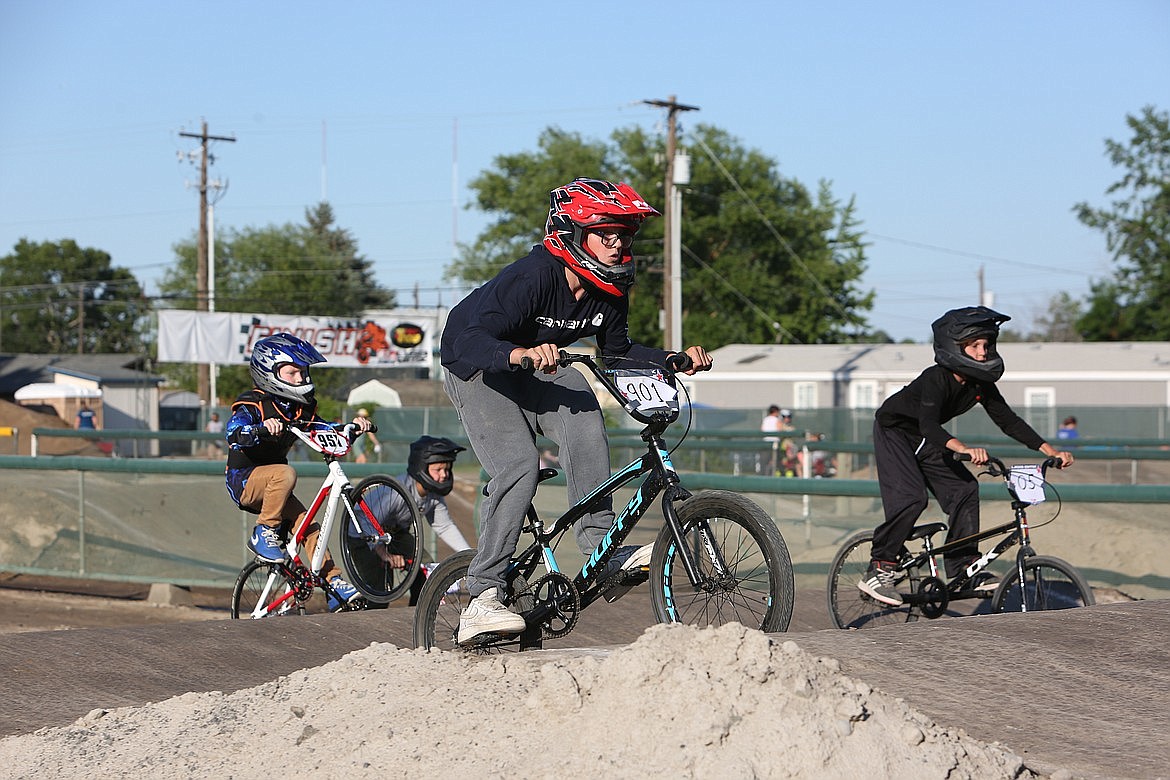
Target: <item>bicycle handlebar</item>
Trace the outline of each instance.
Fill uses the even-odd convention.
[[[665,367],[673,373],[682,373],[692,368],[694,363],[690,356],[684,352],[677,352],[668,356],[665,362]],[[570,353],[562,349],[558,353],[557,366],[562,367],[567,367],[573,363],[580,362],[590,362],[594,361],[594,356]],[[531,370],[535,367],[531,357],[524,356],[521,360],[519,366],[522,370]]]
[[[1005,477],[1009,472],[1009,468],[999,459],[989,455],[987,466],[988,466],[987,473],[994,477]],[[1041,474],[1045,473],[1048,469],[1054,467],[1058,469],[1063,468],[1063,462],[1060,458],[1050,456],[1041,462]],[[967,453],[952,453],[950,454],[955,461],[971,461],[971,456]]]

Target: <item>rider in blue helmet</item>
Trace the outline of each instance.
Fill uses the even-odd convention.
[[[289,333],[281,333],[258,340],[253,346],[249,366],[255,388],[240,395],[232,405],[232,414],[227,424],[226,437],[229,446],[226,476],[227,490],[239,508],[259,514],[258,521],[247,546],[261,561],[278,562],[285,558],[283,544],[291,529],[304,520],[308,511],[293,494],[297,479],[296,471],[288,463],[287,454],[298,439],[286,429],[289,422],[320,422],[310,371],[311,366],[325,362],[325,358],[309,343]],[[340,597],[329,596],[329,608],[333,610],[357,598],[359,592],[339,575],[330,556],[326,553],[321,573]],[[306,537],[306,552],[311,557],[318,541],[319,529],[313,522]],[[355,418],[353,422],[364,432],[371,426],[367,418]]]

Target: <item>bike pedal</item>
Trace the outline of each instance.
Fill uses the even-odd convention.
[[[464,643],[456,643],[459,648],[465,650],[472,650],[484,647],[498,642],[515,640],[519,637],[519,633],[513,634],[493,632],[476,635],[470,640]]]
[[[607,602],[612,603],[623,597],[630,589],[647,581],[649,577],[649,567],[640,567],[634,569],[621,571],[602,584],[602,596]]]

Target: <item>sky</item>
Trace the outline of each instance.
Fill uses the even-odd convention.
[[[876,293],[869,324],[897,339],[927,340],[931,321],[948,309],[978,303],[980,287],[1026,331],[1061,291],[1080,299],[1115,267],[1101,234],[1076,221],[1074,204],[1109,205],[1108,187],[1122,176],[1105,155],[1105,139],[1129,141],[1126,119],[1148,105],[1170,111],[1170,3],[1160,0],[993,0],[941,2],[694,2],[382,2],[46,0],[6,0],[0,7],[0,254],[10,253],[17,242],[71,240],[106,252],[154,293],[178,242],[193,239],[198,221],[196,142],[180,132],[234,137],[212,146],[211,180],[225,184],[213,211],[219,231],[303,223],[306,209],[325,199],[401,305],[451,306],[465,291],[442,277],[457,242],[471,243],[488,217],[469,208],[468,183],[501,155],[532,151],[542,130],[553,126],[597,142],[631,125],[664,133],[665,113],[642,102],[669,98],[701,109],[680,116],[681,142],[691,124],[712,124],[775,161],[778,172],[814,190],[824,180],[841,201],[853,198],[869,246],[862,288]]]

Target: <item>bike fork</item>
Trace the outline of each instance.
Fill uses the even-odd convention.
[[[705,578],[700,571],[686,541],[685,531],[674,507],[674,500],[688,500],[692,495],[685,489],[678,485],[668,485],[664,492],[662,503],[663,513],[668,526],[671,530],[683,567],[692,586],[697,590],[704,586]],[[710,529],[705,521],[699,521],[696,526],[700,542],[706,550],[715,570],[715,576],[721,576],[726,570],[726,564],[722,556],[722,551],[713,543]]]

